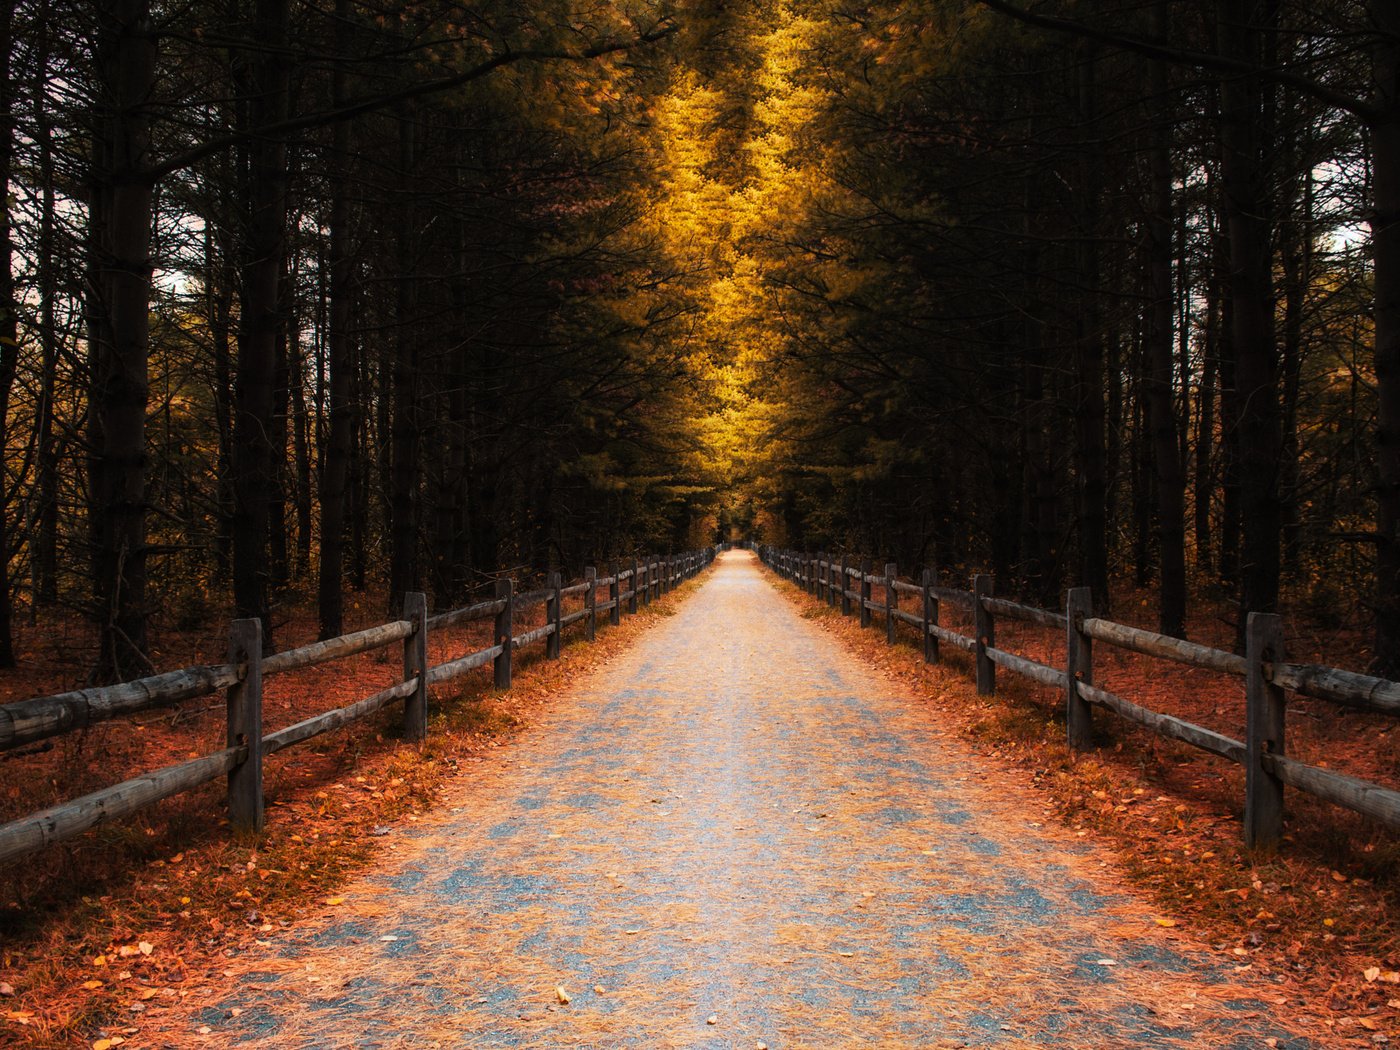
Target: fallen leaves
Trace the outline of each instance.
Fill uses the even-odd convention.
[[[558,1002],[562,1005],[567,1005],[572,1002],[572,998],[563,986],[557,986],[555,990],[555,994]]]

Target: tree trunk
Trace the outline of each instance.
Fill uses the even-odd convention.
[[[18,307],[12,264],[13,246],[9,203],[0,209],[0,450],[8,447],[8,414],[9,400],[17,368],[19,344]],[[17,93],[10,89],[13,8],[8,8],[0,18],[0,192],[8,203],[16,129],[14,109]],[[0,667],[9,668],[15,664],[12,630],[12,609],[9,565],[11,554],[8,508],[13,501],[9,492],[0,489],[0,585]]]
[[[1099,296],[1090,294],[1074,314],[1075,364],[1074,410],[1078,489],[1079,585],[1090,587],[1096,613],[1105,617],[1109,611],[1106,449],[1105,445],[1104,338],[1100,329]],[[1079,208],[1080,244],[1078,259],[1081,286],[1090,290],[1100,288],[1099,207],[1102,185],[1099,152],[1081,143]],[[1089,135],[1095,134],[1097,118],[1097,48],[1086,44],[1080,69],[1079,102],[1081,120]]]
[[[417,219],[412,175],[416,168],[416,110],[406,106],[399,119],[399,177],[404,188],[398,233],[397,324],[391,373],[392,420],[391,425],[391,462],[388,482],[390,543],[389,616],[398,615],[406,592],[419,589],[418,543],[420,444],[417,396],[419,360],[419,326],[415,323],[417,283],[412,275],[418,247],[416,229]]]
[[[320,638],[327,639],[343,633],[343,587],[347,489],[354,437],[356,404],[351,395],[354,359],[350,328],[355,264],[351,249],[349,179],[352,127],[350,121],[339,121],[333,126],[329,173],[331,201],[329,238],[330,274],[327,345],[329,435],[320,478],[321,527],[318,578],[318,610]],[[349,0],[336,0],[337,51],[347,53],[350,7]],[[334,104],[340,107],[347,95],[346,75],[341,64],[337,64],[333,76]]]
[[[1375,366],[1378,389],[1378,459],[1376,621],[1374,667],[1390,679],[1400,677],[1400,12],[1391,0],[1369,0],[1368,9],[1376,33],[1373,54],[1374,99],[1384,115],[1372,128],[1373,211],[1371,220],[1374,256],[1375,308]]]
[[[1220,344],[1220,282],[1212,259],[1209,278],[1206,283],[1206,318],[1204,328],[1201,374],[1196,418],[1194,473],[1194,525],[1197,572],[1209,574],[1213,566],[1212,500],[1215,475],[1214,455]],[[1217,237],[1213,221],[1209,235],[1213,253]]]
[[[1264,108],[1259,77],[1234,75],[1219,83],[1221,168],[1229,249],[1229,292],[1237,390],[1240,505],[1243,536],[1239,635],[1241,645],[1248,612],[1276,612],[1280,566],[1281,505],[1278,494],[1279,418],[1276,351],[1274,338],[1267,167],[1260,149]],[[1221,54],[1260,62],[1263,31],[1250,21],[1252,0],[1221,0],[1218,31]]]
[[[150,99],[155,86],[156,44],[147,0],[117,0],[101,8],[96,48],[102,94],[93,147],[90,223],[89,347],[90,357],[90,502],[95,602],[101,642],[94,678],[100,681],[125,680],[150,671],[147,649],[146,456],[144,433],[148,391],[149,303],[153,184],[146,167],[150,136]]]
[[[33,114],[40,181],[39,252],[47,264],[38,267],[41,360],[36,424],[36,451],[37,527],[32,538],[36,604],[54,604],[58,598],[58,537],[59,461],[54,422],[57,391],[58,333],[57,328],[58,266],[57,211],[52,125],[47,100],[49,65],[49,8],[46,3],[38,15]]]
[[[281,302],[279,292],[285,246],[286,142],[276,135],[260,134],[249,139],[249,183],[245,190],[247,243],[241,269],[241,302],[238,371],[235,385],[234,456],[235,511],[233,527],[234,602],[239,618],[261,617],[265,650],[274,651],[269,611],[267,542],[274,467],[273,433],[274,389]],[[247,111],[251,129],[278,123],[287,113],[288,75],[285,53],[288,30],[288,0],[256,0],[252,45],[250,97]]]
[[[1150,62],[1148,80],[1150,96],[1148,162],[1150,185],[1150,202],[1147,222],[1148,310],[1146,341],[1147,361],[1146,392],[1153,466],[1155,470],[1159,582],[1159,632],[1174,637],[1185,637],[1186,586],[1184,518],[1184,475],[1178,438],[1178,424],[1174,394],[1173,217],[1170,104],[1167,65],[1162,62]],[[1166,0],[1156,0],[1152,10],[1154,36],[1161,41],[1167,38]]]

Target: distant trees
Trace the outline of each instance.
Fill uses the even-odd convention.
[[[1394,5],[1199,3],[1019,5],[1012,0],[910,3],[876,1],[804,14],[819,27],[795,86],[821,95],[786,157],[794,176],[828,185],[819,205],[788,217],[785,248],[764,264],[775,298],[838,257],[845,281],[807,282],[802,309],[786,311],[781,359],[798,372],[785,378],[828,406],[820,421],[804,426],[794,460],[822,468],[788,476],[765,500],[769,537],[815,547],[881,549],[905,561],[985,565],[1036,598],[1054,602],[1063,583],[1084,580],[1105,601],[1109,573],[1127,570],[1158,589],[1160,630],[1184,631],[1188,572],[1234,591],[1244,612],[1276,608],[1281,584],[1324,604],[1346,603],[1345,586],[1374,581],[1378,667],[1395,669],[1400,647],[1392,616],[1389,447],[1388,233],[1386,136],[1396,121]],[[1358,353],[1374,316],[1376,358]],[[1345,446],[1347,468],[1330,458]]]
[[[663,19],[637,24],[616,13],[581,15],[562,1],[523,14],[510,5],[431,5],[386,18],[350,0],[325,6],[262,0],[157,10],[144,1],[35,0],[11,6],[5,23],[3,83],[6,283],[0,283],[0,386],[23,374],[24,402],[0,407],[8,433],[0,554],[0,662],[7,660],[9,601],[76,603],[91,612],[102,634],[94,678],[124,678],[149,670],[148,623],[195,615],[228,592],[238,615],[261,615],[270,641],[273,608],[317,556],[322,632],[342,630],[344,587],[386,577],[389,607],[398,610],[403,590],[431,586],[442,601],[458,599],[502,564],[573,565],[631,548],[682,543],[699,504],[681,495],[658,520],[619,500],[612,479],[578,471],[580,458],[604,446],[596,420],[630,410],[626,426],[642,444],[657,425],[648,415],[657,386],[618,366],[615,336],[588,326],[601,287],[651,269],[643,243],[617,253],[635,216],[625,205],[629,127],[617,120],[629,89],[651,73],[636,58],[670,32]],[[632,329],[629,339],[669,320],[664,311]],[[74,272],[79,245],[87,259],[81,281]]]
[[[0,664],[13,603],[81,605],[102,629],[96,677],[126,677],[148,668],[149,627],[197,618],[213,602],[266,620],[290,597],[314,591],[323,636],[344,630],[346,588],[372,587],[392,612],[410,588],[453,603],[500,566],[574,566],[636,548],[706,543],[721,525],[779,542],[888,552],[902,562],[985,567],[1045,603],[1082,581],[1105,603],[1115,575],[1157,587],[1161,630],[1184,632],[1190,583],[1235,595],[1244,612],[1275,607],[1283,590],[1335,610],[1363,585],[1375,614],[1377,667],[1400,670],[1400,229],[1395,5],[1233,0],[1023,6],[1014,0],[690,3],[671,21],[568,0],[529,5],[428,3],[392,13],[351,0],[240,0],[170,9],[139,0],[20,0],[5,21],[1,174],[11,190],[0,242],[10,261],[0,285],[0,411],[6,467],[0,510]]]

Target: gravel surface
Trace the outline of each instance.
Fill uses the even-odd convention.
[[[917,699],[856,662],[788,603],[747,552],[729,552],[678,609],[620,657],[553,701],[545,718],[450,790],[447,809],[413,828],[394,832],[396,851],[314,920],[229,963],[229,983],[192,1014],[168,1020],[162,1045],[538,1047],[1285,1047],[1311,1047],[1271,1012],[1272,987],[1159,922],[1160,915],[1116,880],[1109,857],[1058,826],[1041,826],[1041,809],[1006,774],[937,732]]]

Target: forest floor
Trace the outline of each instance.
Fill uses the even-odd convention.
[[[281,1045],[630,1045],[1045,1045],[1359,1046],[1400,1038],[1394,838],[1325,815],[1293,812],[1286,851],[1265,861],[1243,853],[1230,772],[1114,726],[1095,756],[1071,757],[1058,742],[1051,699],[1008,685],[998,699],[977,699],[959,660],[927,668],[911,645],[893,648],[785,584],[789,605],[735,556],[671,617],[693,584],[556,663],[538,662],[509,694],[463,689],[463,703],[441,705],[426,749],[395,748],[350,730],[288,760],[272,778],[268,837],[256,847],[227,841],[216,826],[217,794],[170,804],[145,821],[101,831],[3,876],[0,1040],[36,1046],[221,1045],[251,1038]],[[63,751],[0,764],[6,810],[30,811],[36,778],[17,775],[25,762],[76,763],[110,784],[130,756],[202,716],[164,714],[140,728],[94,731]],[[1353,735],[1329,725],[1329,757],[1396,762],[1378,728]],[[1126,677],[1179,703],[1179,685],[1125,668],[1099,676],[1135,700]],[[352,684],[330,681],[287,691],[289,710]],[[1215,698],[1185,690],[1228,723],[1232,699],[1217,686]],[[394,671],[366,657],[356,690]]]

